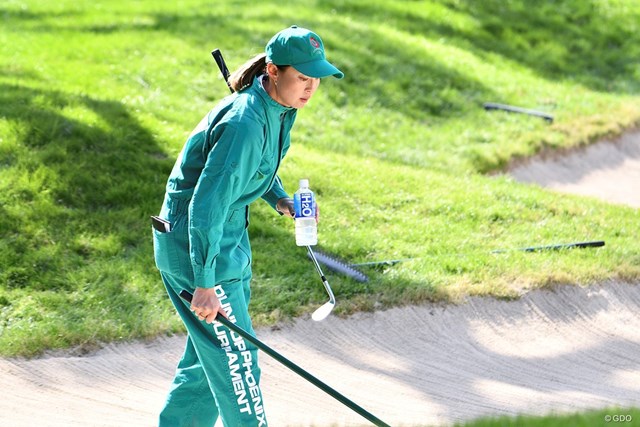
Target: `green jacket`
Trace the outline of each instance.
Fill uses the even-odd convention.
[[[290,131],[296,118],[297,110],[283,106],[274,101],[264,89],[258,76],[249,88],[227,97],[211,110],[189,137],[175,164],[167,184],[167,198],[190,199],[188,228],[190,256],[196,287],[213,287],[216,283],[216,270],[217,258],[226,254],[220,254],[220,244],[230,212],[245,208],[252,202],[261,197],[273,207],[280,198],[288,197],[276,172],[290,145]]]

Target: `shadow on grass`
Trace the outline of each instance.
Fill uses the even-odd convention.
[[[161,204],[164,186],[173,161],[166,158],[150,133],[139,124],[120,103],[83,96],[75,96],[52,90],[37,89],[16,85],[0,84],[0,115],[12,128],[12,142],[0,151],[0,164],[5,177],[0,196],[0,289],[26,297],[23,301],[16,300],[12,310],[4,312],[0,321],[8,336],[12,326],[20,329],[20,323],[33,321],[33,316],[56,318],[63,330],[76,320],[64,320],[78,310],[57,302],[48,306],[44,301],[52,296],[51,291],[60,292],[57,298],[68,298],[101,305],[97,313],[116,323],[147,303],[148,293],[137,291],[130,282],[132,275],[152,277],[153,272],[148,215],[156,212]],[[85,114],[95,114],[97,124],[90,125],[78,118]],[[27,310],[31,300],[41,302],[38,312]],[[164,289],[158,284],[159,294]]]
[[[606,6],[597,1],[567,0],[533,5],[525,0],[504,1],[492,0],[482,2],[465,0],[443,2],[452,14],[461,14],[475,26],[469,31],[459,28],[441,18],[433,19],[427,11],[415,6],[402,10],[397,7],[382,7],[378,4],[336,1],[325,2],[328,8],[333,7],[341,13],[370,21],[393,24],[412,35],[422,35],[435,40],[442,38],[481,57],[494,53],[512,61],[519,63],[550,81],[568,79],[598,91],[637,94],[640,90],[640,76],[637,70],[637,59],[640,54],[640,41],[633,15],[623,13],[624,4]]]
[[[119,22],[115,17],[113,22],[77,24],[64,23],[63,28],[82,34],[107,34],[133,31],[152,34],[160,32],[169,33],[195,45],[202,45],[203,59],[215,47],[221,48],[230,64],[240,64],[250,57],[237,59],[238,49],[253,46],[252,53],[259,53],[274,32],[294,23],[307,26],[320,32],[325,41],[330,58],[346,73],[346,79],[336,88],[328,88],[332,101],[340,108],[348,101],[351,105],[364,105],[382,111],[398,112],[421,122],[426,116],[445,117],[457,114],[469,108],[469,104],[480,105],[484,100],[492,98],[492,90],[460,71],[444,65],[426,49],[405,42],[389,40],[383,31],[373,26],[344,26],[344,15],[351,15],[354,19],[367,21],[380,18],[374,6],[337,6],[329,2],[320,6],[321,13],[329,15],[335,6],[340,13],[335,22],[316,22],[312,19],[300,19],[295,10],[275,12],[267,7],[257,12],[254,18],[243,18],[242,8],[226,9],[211,8],[205,11],[173,13],[148,11],[149,19],[143,22]],[[55,32],[59,27],[45,20],[37,29],[43,32]],[[26,19],[25,26],[32,27],[37,16],[15,14],[14,19]],[[412,27],[420,24],[409,15],[400,17],[399,28],[405,29],[404,18]],[[425,21],[422,25],[429,26],[431,22]],[[287,23],[275,27],[276,22]],[[215,66],[211,60],[212,73]]]
[[[91,263],[101,262],[132,270],[130,257],[151,255],[147,216],[159,208],[166,179],[174,159],[166,159],[151,134],[120,103],[89,96],[75,96],[60,92],[6,84],[0,86],[0,115],[18,129],[18,151],[0,153],[0,168],[18,172],[3,184],[0,207],[3,247],[0,251],[0,282],[10,289],[80,291],[98,281],[92,275]],[[638,83],[629,61],[638,37],[607,17],[583,13],[596,4],[566,1],[532,10],[523,1],[478,3],[461,1],[450,4],[451,10],[465,12],[480,23],[480,33],[467,33],[425,15],[380,4],[328,1],[318,3],[318,15],[336,11],[336,22],[306,19],[312,29],[317,21],[331,55],[342,59],[347,84],[328,90],[336,106],[345,101],[401,113],[419,120],[425,115],[445,117],[456,115],[491,97],[492,90],[407,43],[389,41],[383,32],[375,30],[375,23],[392,21],[401,32],[433,38],[446,37],[461,47],[481,56],[490,51],[520,63],[549,79],[570,78],[597,89],[637,92]],[[246,20],[241,9],[210,9],[203,12],[187,10],[183,13],[148,12],[151,21],[74,24],[66,20],[64,30],[105,35],[122,31],[165,32],[202,47],[203,57],[223,39],[227,44],[238,40],[259,50],[272,34],[274,22],[301,23],[295,12],[265,8]],[[52,18],[69,19],[82,12],[39,14],[26,11],[14,12],[0,9],[3,21],[30,31],[55,32],[60,29]],[[138,295],[125,286],[126,274],[107,269],[116,292],[130,293],[131,301],[143,303],[144,294]],[[66,110],[84,110],[99,117],[100,125],[90,126]],[[343,17],[372,24],[370,31],[363,26],[345,27]],[[136,260],[138,270],[153,269],[151,258],[144,262]],[[16,72],[0,70],[0,75],[19,76]],[[232,52],[236,46],[219,46]]]

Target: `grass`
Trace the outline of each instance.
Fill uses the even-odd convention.
[[[323,36],[329,58],[347,74],[343,81],[325,80],[309,106],[301,111],[293,133],[293,145],[279,173],[291,193],[300,177],[309,177],[323,210],[319,233],[321,248],[351,262],[412,258],[392,267],[368,270],[370,281],[364,284],[336,275],[329,277],[338,301],[337,314],[434,300],[457,301],[470,294],[514,298],[529,289],[563,283],[586,285],[608,279],[636,281],[640,275],[640,244],[636,237],[638,211],[584,197],[560,195],[498,175],[509,163],[544,150],[566,150],[617,134],[640,123],[640,7],[635,2],[566,0],[528,8],[526,1],[326,1],[265,3],[182,1],[179,7],[170,2],[6,0],[0,7],[0,353],[5,356],[34,356],[48,349],[98,345],[102,342],[146,338],[183,331],[154,268],[148,216],[159,211],[167,175],[192,126],[227,92],[208,51],[220,47],[232,70],[258,51],[275,31],[295,23],[313,29]],[[293,227],[261,203],[253,205],[250,229],[254,251],[253,319],[263,325],[308,313],[327,298],[304,250],[293,245]],[[540,109],[555,115],[554,125],[532,117],[482,110],[487,100]],[[526,254],[516,247],[605,239],[605,248]]]
[[[640,409],[634,408],[608,408],[603,410],[589,411],[580,413],[557,415],[550,415],[541,417],[525,416],[509,417],[505,416],[497,418],[484,418],[469,423],[459,424],[455,424],[454,427],[587,427],[613,425],[617,425],[628,426],[635,425],[640,418]]]

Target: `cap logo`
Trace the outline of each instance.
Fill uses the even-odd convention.
[[[310,37],[310,44],[316,49],[320,47],[320,45],[318,41],[313,37]]]

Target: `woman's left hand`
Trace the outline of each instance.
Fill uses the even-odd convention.
[[[286,216],[291,218],[295,218],[295,209],[293,199],[289,198],[282,198],[277,201],[276,210]],[[320,211],[319,206],[316,201],[316,207],[315,214],[316,222],[319,222],[319,213]]]

